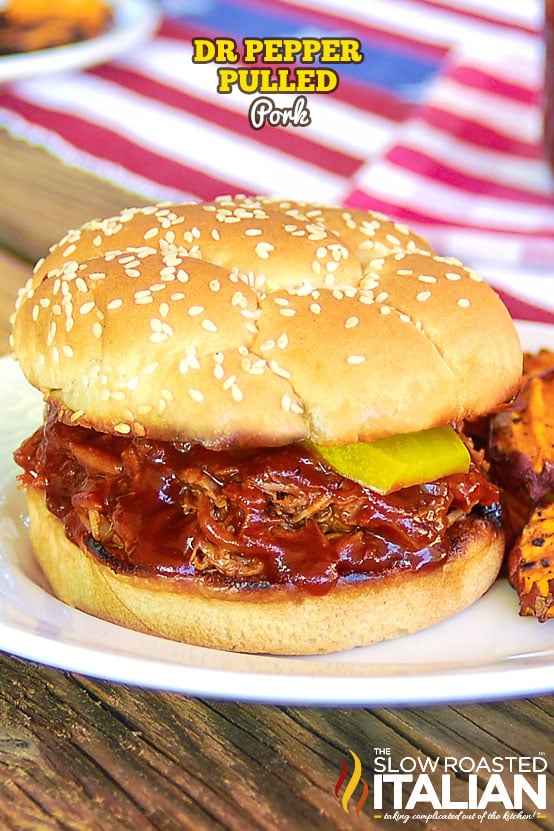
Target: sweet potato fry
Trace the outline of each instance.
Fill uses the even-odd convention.
[[[520,600],[520,614],[536,616],[541,623],[554,616],[554,501],[535,509],[508,557],[508,572],[510,581],[518,593]]]
[[[494,474],[509,491],[515,492],[523,488],[534,503],[538,503],[554,490],[554,353],[542,349],[536,356],[525,355],[524,378],[520,392],[512,406],[492,417],[490,424],[489,452]]]
[[[524,375],[521,390],[512,406],[491,418],[488,451],[492,475],[502,486],[506,533],[509,550],[507,561],[508,577],[519,595],[521,615],[532,615],[542,622],[554,617],[554,351],[542,350],[533,355],[527,353],[524,359]]]

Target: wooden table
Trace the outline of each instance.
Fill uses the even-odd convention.
[[[298,831],[406,827],[412,829],[489,828],[554,829],[554,776],[549,772],[547,815],[521,820],[411,820],[409,824],[375,817],[371,797],[357,817],[354,801],[342,802],[348,779],[334,796],[342,759],[352,762],[351,749],[361,758],[366,779],[370,778],[370,765],[379,749],[390,748],[392,758],[453,758],[534,757],[553,758],[554,697],[449,706],[367,709],[278,707],[202,700],[92,679],[46,667],[6,654],[0,656],[0,830],[51,831],[103,831],[117,829],[173,831],[231,829],[238,831]],[[66,230],[93,216],[105,216],[140,200],[77,170],[66,168],[38,148],[31,148],[0,132],[0,355],[8,352],[9,317],[17,290],[29,273],[30,263]],[[467,786],[467,775],[459,775],[454,784],[459,790]],[[388,795],[381,814],[395,812]],[[486,784],[488,773],[479,772],[480,788]]]

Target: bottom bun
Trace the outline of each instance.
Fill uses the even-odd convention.
[[[146,633],[201,646],[244,652],[306,655],[344,650],[406,635],[439,623],[467,607],[483,595],[496,579],[503,559],[504,548],[502,532],[486,521],[470,517],[458,523],[451,554],[441,565],[424,568],[418,572],[401,572],[373,579],[339,581],[326,595],[318,596],[279,586],[261,589],[215,589],[201,579],[197,581],[142,577],[117,574],[68,540],[61,522],[48,511],[43,495],[29,488],[30,534],[35,555],[56,596],[71,606],[111,622]]]

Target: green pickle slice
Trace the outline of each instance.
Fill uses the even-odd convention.
[[[470,455],[466,445],[450,425],[409,434],[397,435],[366,443],[362,442],[343,446],[325,446],[314,445],[316,451],[327,463],[344,476],[383,494],[408,486],[432,481],[452,473],[468,473],[470,462]]]

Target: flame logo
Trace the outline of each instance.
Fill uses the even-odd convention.
[[[341,802],[342,807],[345,812],[349,813],[348,805],[360,781],[363,786],[363,790],[355,808],[356,814],[358,817],[368,796],[369,788],[365,779],[362,779],[362,767],[361,762],[357,754],[350,749],[349,752],[354,760],[354,769],[346,786],[342,795]],[[335,786],[335,796],[339,799],[340,790],[346,779],[348,774],[348,767],[345,760],[341,758],[341,771]]]

